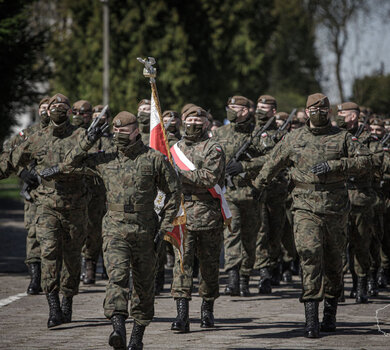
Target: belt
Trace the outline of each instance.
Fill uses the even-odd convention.
[[[41,180],[43,186],[48,188],[55,189],[59,191],[63,191],[72,190],[79,188],[81,189],[81,188],[85,186],[85,184],[81,182],[77,182],[71,181],[64,183],[60,183],[53,180],[49,181],[46,180],[42,178]]]
[[[201,201],[212,200],[214,199],[211,195],[210,193],[200,193],[198,194],[183,194],[184,198],[184,201]]]
[[[336,189],[341,189],[345,188],[345,183],[343,182],[335,182],[337,183],[321,184],[315,184],[299,183],[295,183],[295,187],[297,188],[310,190],[317,191],[328,191]]]
[[[153,210],[153,206],[149,204],[124,204],[126,205],[121,204],[111,203],[107,203],[107,210],[112,211],[123,212],[128,213],[132,213],[145,211],[149,211]]]

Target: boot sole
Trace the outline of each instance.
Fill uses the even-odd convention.
[[[61,321],[57,321],[59,322],[50,322],[48,323],[47,328],[52,328],[60,325],[64,323]]]
[[[126,350],[126,346],[125,343],[120,335],[111,335],[109,339],[109,345],[115,349],[113,350]]]

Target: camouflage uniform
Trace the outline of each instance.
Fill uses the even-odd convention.
[[[348,194],[344,184],[347,175],[365,171],[371,164],[370,152],[357,141],[352,140],[351,135],[329,124],[323,127],[313,128],[307,126],[290,133],[275,147],[255,182],[255,186],[260,189],[262,185],[268,183],[278,172],[287,167],[291,167],[291,176],[296,186],[292,192],[294,217],[294,234],[297,251],[300,257],[302,270],[303,289],[301,301],[308,301],[323,300],[324,294],[328,298],[337,298],[341,291],[341,274],[342,270],[341,251],[345,243],[344,229],[349,208]],[[323,175],[317,176],[311,172],[312,166],[328,160],[331,171]]]
[[[255,139],[245,155],[240,160],[245,173],[232,178],[233,188],[228,187],[225,196],[232,214],[232,232],[226,228],[224,232],[225,268],[227,270],[239,268],[241,276],[249,276],[255,262],[256,240],[260,224],[259,217],[260,206],[252,185],[251,180],[256,176],[256,172],[261,168],[262,163],[261,156],[265,154],[269,146],[269,137],[260,137]],[[254,122],[253,118],[249,118],[241,123],[232,123],[218,128],[214,133],[215,140],[223,147],[226,157],[227,162],[231,160],[242,144],[250,138],[254,130]]]
[[[385,204],[385,211],[383,216],[384,220],[384,231],[380,254],[381,256],[381,269],[383,269],[383,273],[389,284],[390,280],[390,175],[386,172],[383,177],[383,184],[382,191],[384,196]],[[389,167],[390,160],[389,151],[387,145],[384,149],[384,162]]]
[[[80,269],[80,258],[81,247],[85,237],[84,219],[86,204],[84,199],[86,195],[85,184],[79,177],[72,175],[59,175],[50,181],[43,181],[36,191],[40,200],[35,221],[37,238],[41,247],[42,279],[41,283],[43,291],[47,294],[60,290],[64,296],[71,297],[78,292]],[[35,159],[37,164],[36,168],[38,172],[52,165],[63,161],[67,152],[72,149],[79,133],[76,128],[66,121],[58,129],[51,125],[35,133],[11,152],[9,162],[15,168],[24,167]],[[10,166],[3,170],[4,176],[9,174]]]
[[[192,287],[193,258],[194,260],[195,251],[199,259],[201,276],[199,294],[203,299],[212,301],[219,297],[219,258],[222,244],[223,228],[223,220],[219,200],[213,198],[207,189],[219,184],[222,188],[224,184],[225,157],[221,147],[207,135],[198,141],[182,140],[178,145],[180,149],[195,166],[197,170],[191,171],[178,170],[183,184],[184,204],[187,217],[187,237],[185,241],[185,251],[183,259],[184,274],[181,272],[180,263],[177,252],[172,287],[172,294],[174,298],[184,298],[191,299]]]
[[[113,147],[101,153],[87,154],[92,144],[86,139],[81,140],[79,146],[74,148],[68,156],[67,165],[60,167],[64,171],[79,172],[101,176],[107,191],[107,212],[103,219],[103,252],[105,265],[109,276],[104,303],[104,313],[107,318],[111,318],[115,315],[128,316],[129,272],[131,264],[133,275],[133,288],[131,300],[131,314],[137,323],[145,326],[149,324],[154,314],[154,284],[156,260],[156,254],[153,240],[159,226],[157,216],[154,211],[154,199],[157,193],[157,187],[167,195],[161,227],[164,232],[172,230],[171,224],[179,208],[180,196],[180,185],[177,177],[172,167],[162,154],[144,145],[139,137],[135,144],[128,148],[128,153],[124,154]]]

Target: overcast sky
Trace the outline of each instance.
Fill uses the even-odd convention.
[[[379,71],[383,64],[383,74],[390,74],[390,29],[389,12],[390,2],[387,0],[381,3],[387,5],[387,9],[377,5],[369,15],[361,11],[353,22],[348,26],[349,34],[349,40],[346,46],[342,64],[342,70],[341,74],[344,82],[344,94],[347,99],[352,95],[352,85],[355,78],[370,75],[376,71]],[[327,42],[328,39],[324,31],[319,31],[317,37],[317,49],[322,61],[322,74],[324,78],[321,83],[325,94],[329,96],[332,104],[340,102],[337,85],[334,72],[334,56],[330,51]]]

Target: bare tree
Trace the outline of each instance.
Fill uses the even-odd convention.
[[[344,101],[344,94],[341,71],[342,61],[346,44],[349,38],[348,27],[348,23],[354,18],[358,11],[363,9],[368,12],[368,0],[316,0],[316,15],[319,25],[325,29],[330,38],[329,43],[331,49],[335,55],[335,72],[339,93],[340,101]]]

